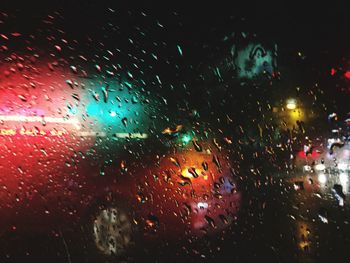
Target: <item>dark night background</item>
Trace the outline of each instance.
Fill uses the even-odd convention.
[[[319,3],[306,7],[300,4],[274,5],[248,3],[240,4],[233,0],[231,4],[212,1],[206,5],[203,1],[196,3],[180,3],[169,6],[151,1],[142,7],[128,6],[117,1],[21,1],[5,1],[1,4],[0,11],[7,14],[0,24],[0,33],[7,35],[13,32],[21,32],[18,42],[11,42],[10,47],[14,50],[25,50],[27,46],[35,46],[39,52],[50,54],[54,50],[52,37],[68,39],[72,49],[64,50],[61,54],[72,60],[77,51],[83,55],[93,57],[92,62],[100,60],[105,50],[120,49],[116,63],[120,63],[132,72],[135,79],[144,79],[151,84],[144,88],[149,91],[156,91],[159,97],[166,97],[169,91],[159,86],[168,87],[172,84],[185,93],[171,94],[168,111],[176,109],[180,106],[186,105],[185,100],[204,115],[207,123],[213,122],[225,115],[232,107],[231,102],[221,103],[224,98],[230,98],[242,107],[248,100],[244,97],[251,92],[253,99],[274,102],[275,97],[279,99],[285,94],[293,96],[298,95],[294,87],[301,86],[300,94],[307,94],[312,89],[322,103],[316,105],[315,109],[320,111],[320,119],[325,118],[331,112],[335,111],[344,114],[348,111],[347,105],[349,101],[348,80],[343,77],[343,73],[349,69],[350,53],[349,11],[344,5],[332,3],[324,4]],[[209,239],[198,245],[198,251],[208,249],[217,256],[216,260],[227,260],[228,255],[219,251],[230,251],[231,244],[235,244],[237,255],[230,255],[230,259],[240,262],[255,262],[261,259],[269,259],[273,262],[297,262],[298,258],[292,243],[294,238],[289,235],[291,230],[277,219],[287,213],[290,194],[288,190],[280,199],[280,192],[286,190],[277,183],[272,188],[255,194],[245,206],[248,211],[240,222],[240,232],[233,235],[226,234],[225,238]],[[242,31],[249,34],[248,39],[253,38],[271,47],[278,43],[278,66],[281,79],[259,84],[265,89],[242,89],[236,86],[227,94],[227,90],[208,77],[208,82],[200,80],[199,75],[209,67],[214,65],[228,56],[230,45],[237,39],[242,40]],[[349,237],[344,234],[344,242],[336,239],[337,232],[334,228],[332,233],[325,235],[330,241],[322,245],[316,258],[332,259],[346,255]],[[142,48],[148,53],[156,53],[160,61],[155,62],[148,56],[140,70],[133,68],[129,55],[142,58]],[[165,262],[173,252],[172,248],[163,244],[165,250],[155,259],[149,251],[150,262]],[[250,118],[259,118],[252,109],[246,117],[235,112],[231,113],[246,127],[250,127]],[[325,253],[323,249],[332,242],[337,244],[331,253]],[[266,201],[269,205],[269,212],[262,212],[260,204]],[[158,85],[152,81],[156,72],[162,81],[162,85]],[[253,188],[254,182],[249,181],[241,183],[248,189]],[[213,83],[221,87],[214,91],[208,88]],[[177,45],[182,46],[183,56],[178,55]],[[263,166],[268,157],[263,157],[258,165]],[[339,76],[334,77],[330,74],[333,67]],[[184,83],[190,88],[181,90]],[[210,99],[211,110],[206,111]],[[271,196],[266,195],[265,191],[270,191]],[[202,96],[202,86],[206,88]],[[222,41],[226,37],[230,38],[226,41]],[[301,262],[315,262],[306,260]],[[232,127],[223,127],[224,130]]]

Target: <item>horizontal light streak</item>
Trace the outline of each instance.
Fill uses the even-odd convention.
[[[148,138],[148,135],[144,133],[114,133],[110,135],[119,138],[129,138],[133,139],[136,138],[140,139],[144,139]],[[78,135],[84,137],[105,137],[108,135],[104,132],[98,132],[82,131],[84,132],[79,132]]]
[[[47,117],[33,116],[29,116],[9,115],[0,115],[0,121],[6,121],[25,122],[39,122],[56,123],[60,123],[73,124],[77,125],[79,124],[79,120],[75,119],[67,119],[56,117]]]

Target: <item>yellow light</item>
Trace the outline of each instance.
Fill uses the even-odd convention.
[[[183,169],[181,174],[183,175],[181,176],[191,179],[193,178],[192,174],[188,171],[188,168],[184,168],[186,169]]]
[[[286,108],[290,110],[293,110],[297,108],[296,101],[293,99],[291,99],[287,101]]]
[[[305,115],[304,114],[302,110],[300,109],[296,109],[298,110],[293,110],[289,111],[289,116],[294,120],[304,120]]]

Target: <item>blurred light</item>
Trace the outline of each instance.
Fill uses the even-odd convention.
[[[10,115],[6,116],[2,115],[1,117],[0,115],[0,120],[5,121],[27,122],[42,122],[44,121],[48,123],[64,123],[75,124],[79,124],[79,121],[76,119],[68,119],[53,117],[48,117],[30,116],[26,116]]]
[[[324,184],[327,182],[327,178],[325,174],[324,173],[320,173],[318,176],[318,179],[319,183]]]
[[[80,129],[80,123],[78,119],[69,119],[54,117],[49,117],[33,116],[29,116],[11,115],[0,115],[0,121],[5,121],[24,122],[39,122],[44,123],[42,122],[49,123],[55,123],[68,124],[72,124],[78,129]]]
[[[341,173],[339,176],[340,183],[343,185],[346,185],[348,182],[348,175],[345,173]]]
[[[111,111],[110,114],[111,117],[115,117],[117,115],[115,111]]]
[[[295,120],[300,120],[304,119],[304,114],[302,110],[300,109],[296,109],[298,110],[290,110],[290,117]]]
[[[113,136],[120,138],[140,139],[144,139],[148,138],[148,135],[144,133],[113,133]],[[86,131],[78,133],[79,136],[88,137],[96,137],[94,136],[101,137],[105,137],[108,135],[104,132],[93,132]]]
[[[346,71],[344,74],[345,77],[349,79],[350,79],[350,71]]]
[[[73,115],[77,114],[78,111],[76,107],[71,107],[73,108],[70,108],[68,112]]]
[[[148,135],[144,133],[115,133],[114,135],[119,138],[135,138],[144,139],[148,138]]]
[[[308,154],[308,157],[315,158],[316,158],[321,154],[316,151],[314,149],[311,154]],[[302,158],[305,158],[306,156],[305,152],[306,151],[302,150],[298,152],[298,156]]]
[[[182,136],[182,139],[181,139],[183,143],[183,144],[187,144],[192,140],[191,136],[186,134],[187,135]]]
[[[311,166],[309,165],[304,165],[303,169],[306,173],[307,172],[311,171]]]
[[[290,110],[292,110],[296,109],[297,105],[296,106],[296,101],[294,99],[291,99],[287,100],[286,108]]]
[[[348,169],[348,164],[346,163],[339,163],[337,166],[339,170],[340,170],[344,171]]]
[[[0,136],[13,136],[18,135],[37,136],[49,135],[56,136],[61,136],[67,133],[67,131],[63,130],[59,130],[53,129],[49,130],[35,129],[36,128],[30,129],[25,129],[23,128],[19,130],[15,129],[0,129]]]
[[[320,171],[326,170],[324,169],[326,168],[324,164],[318,164],[316,165],[315,166],[315,170]]]
[[[323,223],[328,223],[328,219],[325,217],[319,214],[318,216]]]
[[[208,207],[208,203],[204,202],[198,202],[197,205],[198,208],[201,209],[207,209]]]
[[[186,169],[182,170],[182,174],[181,172],[182,176],[183,176],[187,178],[188,178],[192,179],[193,177],[193,176],[188,170],[188,168],[184,168]]]
[[[100,108],[97,104],[93,103],[94,104],[89,104],[86,108],[86,113],[91,116],[95,116],[100,114],[101,113],[101,109]]]

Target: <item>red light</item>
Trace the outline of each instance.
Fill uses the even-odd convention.
[[[344,74],[345,77],[349,79],[350,79],[350,71],[346,71]]]
[[[331,70],[331,74],[332,76],[335,75],[336,71],[333,67]]]
[[[313,150],[311,154],[308,154],[308,157],[315,158],[317,158],[320,154],[318,152],[314,151]],[[302,158],[306,158],[306,155],[304,151],[302,150],[298,152],[298,156]]]

